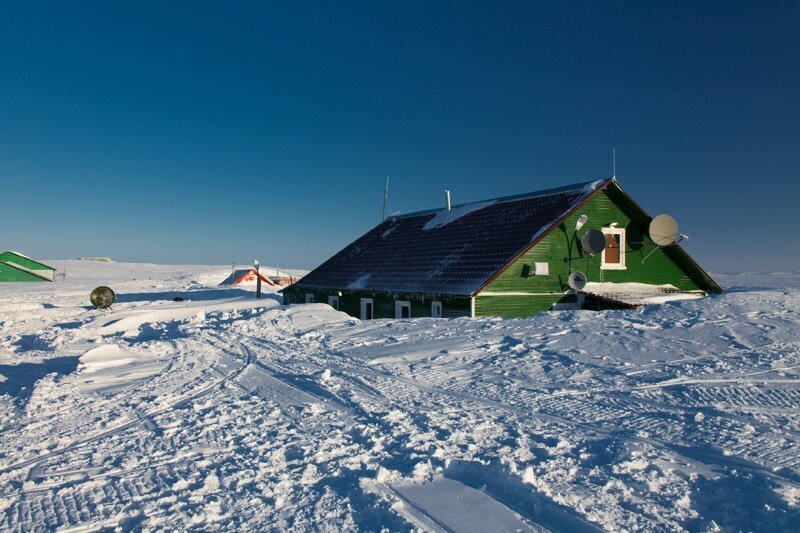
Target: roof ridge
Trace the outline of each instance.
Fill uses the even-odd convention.
[[[612,178],[604,178],[597,180],[577,183],[565,186],[557,187],[513,195],[472,201],[450,206],[454,209],[475,204],[492,202],[497,203],[524,199],[535,198],[577,189],[584,188],[591,186],[590,192],[598,188],[608,181],[614,180],[613,176]],[[441,207],[404,214],[393,217],[398,219],[415,217],[438,213],[447,207]]]

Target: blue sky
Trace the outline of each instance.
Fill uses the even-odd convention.
[[[782,270],[800,268],[800,248],[792,243],[800,185],[800,60],[800,3],[500,2],[323,2],[317,3],[23,2],[3,6],[0,27],[0,248],[14,248],[43,259],[92,255],[164,263],[228,263],[257,257],[264,263],[303,268],[314,267],[379,222],[384,176],[391,176],[389,207],[405,213],[440,206],[444,186],[452,189],[455,204],[610,176],[612,145],[617,147],[617,179],[650,213],[671,212],[691,238],[685,247],[711,271]]]

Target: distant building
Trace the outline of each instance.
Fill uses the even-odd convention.
[[[612,178],[577,185],[398,216],[381,223],[294,284],[282,290],[285,303],[323,302],[361,319],[382,318],[484,316],[522,317],[552,309],[599,309],[622,308],[677,299],[700,297],[710,292],[719,293],[722,289],[677,243],[659,248],[647,231],[652,219]],[[582,237],[591,230],[600,249],[592,255],[581,247]],[[569,286],[569,275],[579,270],[587,282],[576,288]]]
[[[285,287],[290,285],[296,282],[298,278],[288,275],[274,275],[267,277],[276,285]]]
[[[0,252],[0,282],[54,281],[54,274],[56,269],[34,260],[20,253],[13,251]]]
[[[253,267],[249,269],[238,269],[233,271],[220,285],[238,285],[247,282],[255,282],[258,276],[262,281],[268,285],[272,286],[277,285],[263,274],[257,272]]]

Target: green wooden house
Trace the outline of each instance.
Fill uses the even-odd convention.
[[[54,281],[54,275],[55,269],[17,252],[11,251],[0,252],[0,282],[52,281]]]
[[[521,195],[398,216],[381,223],[294,284],[282,290],[285,304],[323,302],[360,319],[382,318],[484,316],[522,317],[553,309],[605,309],[630,307],[721,292],[720,286],[677,244],[658,248],[647,233],[652,218],[612,178]],[[585,252],[581,244],[582,236],[589,230],[601,231],[607,247],[595,255]],[[571,272],[581,271],[588,282],[577,290],[567,283]]]

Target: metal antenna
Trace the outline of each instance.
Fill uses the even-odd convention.
[[[615,147],[612,147],[612,179],[616,179],[616,158]]]
[[[386,216],[386,208],[388,196],[389,184],[389,176],[387,176],[386,181],[383,201],[382,218],[382,222],[385,222]]]

